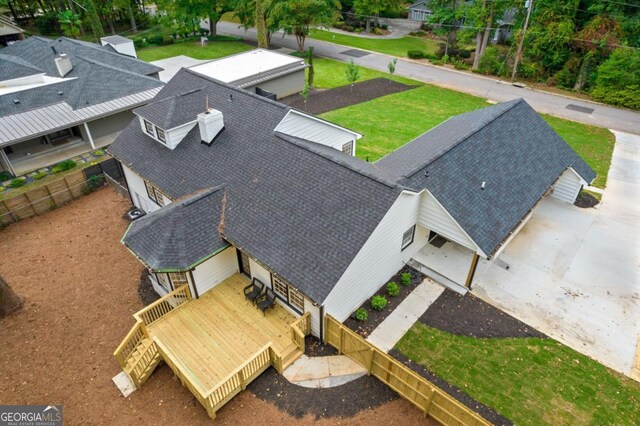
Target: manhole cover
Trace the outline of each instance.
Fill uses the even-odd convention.
[[[347,50],[339,53],[344,55],[353,57],[358,58],[363,57],[370,54],[369,53],[369,52],[364,51],[355,49],[350,49],[352,50]]]
[[[581,106],[573,104],[568,104],[566,107],[566,109],[572,110],[583,113],[590,114],[594,111],[594,109]]]

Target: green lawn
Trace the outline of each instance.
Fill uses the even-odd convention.
[[[618,374],[585,356],[551,339],[530,338],[480,339],[458,336],[416,323],[395,347],[414,361],[425,366],[451,384],[460,388],[475,399],[489,406],[519,425],[557,424],[576,425],[640,425],[640,384]]]
[[[374,39],[358,37],[314,29],[310,33],[310,38],[338,44],[382,53],[398,57],[407,57],[407,50],[422,50],[428,53],[435,53],[438,48],[438,42],[425,38],[408,36],[398,39]]]
[[[323,58],[314,58],[314,81],[313,86],[316,88],[325,89],[343,86],[348,84],[345,74],[347,64],[345,63]],[[381,77],[388,78],[390,74],[367,68],[360,67],[360,81],[368,80]],[[412,85],[422,85],[422,82],[401,77],[394,76],[394,81]]]
[[[363,134],[363,138],[358,142],[357,155],[361,158],[375,161],[449,118],[455,115],[490,105],[482,99],[458,92],[429,85],[425,85],[416,89],[383,97],[370,101],[322,114],[324,118]],[[594,183],[596,187],[604,188],[615,141],[614,135],[608,130],[549,116],[543,116],[546,121],[573,147],[598,174]]]
[[[252,49],[252,47],[243,43],[231,41],[209,41],[208,46],[202,47],[198,41],[177,43],[164,46],[157,46],[141,49],[137,51],[139,59],[149,62],[167,58],[179,55],[183,55],[198,59],[214,59],[230,55],[236,53]]]

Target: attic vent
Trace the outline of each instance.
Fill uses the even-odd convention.
[[[16,98],[13,100],[14,104],[19,104],[20,102],[20,100]]]
[[[55,58],[55,63],[59,73],[61,77],[62,77],[66,76],[73,68],[73,64],[72,66],[71,60],[67,55],[63,53],[59,57]]]
[[[214,109],[208,109],[206,112],[198,114],[197,119],[202,142],[210,145],[218,134],[224,129],[224,121],[222,112]]]

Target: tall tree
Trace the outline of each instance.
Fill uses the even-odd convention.
[[[168,25],[182,27],[193,27],[195,24],[199,26],[199,20],[208,19],[209,23],[209,30],[211,35],[217,35],[217,24],[223,14],[233,10],[230,1],[226,0],[159,0],[157,3],[160,10],[166,13],[164,21]],[[193,31],[193,28],[189,28],[189,32]]]
[[[367,33],[370,32],[371,19],[378,16],[381,12],[386,10],[397,9],[404,2],[401,0],[353,0],[353,9],[357,14],[365,16],[365,29]]]
[[[58,21],[64,34],[75,39],[77,39],[80,34],[80,28],[81,22],[78,16],[70,10],[66,10],[68,11],[59,12],[57,16],[58,17]]]
[[[256,27],[259,47],[266,47],[270,44],[271,36],[278,28],[273,26],[270,22],[269,17],[273,6],[276,0],[235,0],[233,4],[234,16],[239,19],[241,26],[246,30]]]
[[[94,0],[83,0],[83,4],[86,14],[86,18],[89,22],[94,36],[94,41],[98,41],[104,34],[103,28]]]
[[[337,17],[338,11],[340,4],[337,0],[278,0],[274,6],[269,17],[268,25],[281,29],[287,34],[291,34],[295,35],[298,45],[298,50],[303,53],[305,41],[311,27],[329,27]]]

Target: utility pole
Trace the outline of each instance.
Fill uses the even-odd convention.
[[[526,0],[525,7],[528,3],[528,9],[523,29],[522,35],[520,39],[515,59],[514,66],[512,71],[511,82],[513,82],[516,76],[518,63],[521,57],[524,41],[526,34],[532,9],[533,9],[533,0]]]

